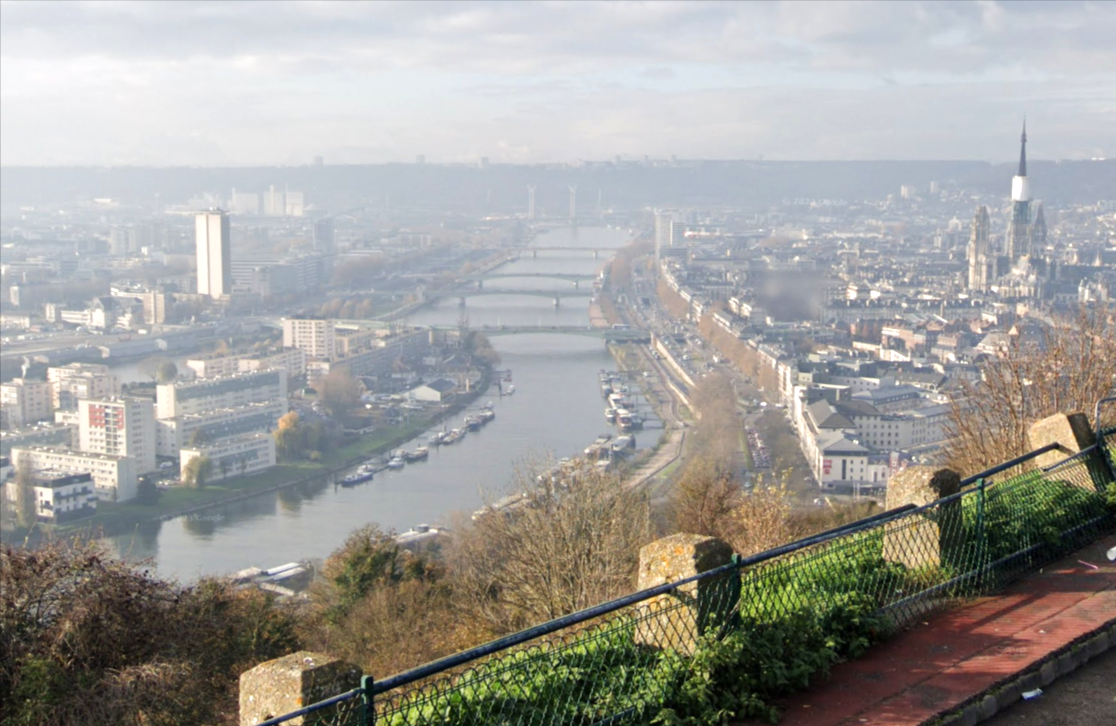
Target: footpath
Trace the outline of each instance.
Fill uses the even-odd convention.
[[[868,726],[972,725],[988,719],[1022,698],[1043,698],[1034,693],[1116,646],[1116,563],[1107,559],[1106,552],[1116,546],[1116,535],[1111,535],[1010,585],[1005,591],[932,616],[871,649],[863,658],[836,666],[829,679],[806,691],[788,696],[779,705],[786,711],[780,726]],[[1116,686],[1072,706],[1070,723],[1096,723],[1097,708],[1110,708]],[[1108,682],[1116,684],[1116,673]]]

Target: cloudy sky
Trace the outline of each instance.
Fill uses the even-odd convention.
[[[230,165],[307,163],[319,153],[330,163],[409,161],[424,153],[429,162],[559,162],[641,156],[724,159],[980,159],[1006,162],[1017,155],[1019,123],[1026,113],[1034,158],[1073,159],[1116,155],[1116,2],[675,3],[671,2],[321,2],[1,2],[0,11],[0,164]]]

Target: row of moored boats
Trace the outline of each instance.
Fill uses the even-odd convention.
[[[634,404],[629,397],[630,391],[629,386],[623,383],[619,375],[613,372],[601,371],[599,375],[602,396],[608,401],[604,414],[607,421],[617,425],[623,433],[643,429],[644,419],[634,411]]]
[[[341,479],[340,483],[341,487],[351,487],[372,480],[377,472],[385,469],[392,470],[402,469],[406,464],[426,460],[429,456],[429,448],[425,446],[420,446],[413,450],[395,452],[386,459],[379,463],[367,462],[361,465],[357,470]]]

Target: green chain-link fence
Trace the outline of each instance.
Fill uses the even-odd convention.
[[[903,624],[949,602],[997,590],[1015,578],[1080,547],[1116,527],[1102,492],[1113,482],[1103,455],[1114,455],[1113,441],[1103,438],[1095,447],[1045,470],[1036,469],[1033,454],[991,476],[973,477],[961,492],[926,506],[888,513],[757,555],[682,581],[632,595],[379,682],[366,678],[362,692],[346,700],[348,711],[307,714],[307,723],[336,725],[447,726],[644,723],[670,710],[685,713],[701,708],[711,689],[732,690],[736,715],[770,715],[770,697],[804,687],[840,659],[856,656]]]

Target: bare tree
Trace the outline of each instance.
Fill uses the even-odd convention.
[[[585,461],[566,467],[526,467],[516,474],[520,498],[518,506],[485,514],[456,535],[450,559],[460,603],[495,632],[506,632],[588,607],[631,590],[635,582],[639,548],[650,539],[649,506],[644,494],[625,488],[618,475],[599,471]]]
[[[1035,421],[1056,413],[1091,412],[1096,401],[1116,392],[1116,331],[1113,319],[1116,309],[1113,305],[1096,305],[1091,308],[1082,307],[1077,316],[1055,320],[1034,334],[1011,335],[999,354],[984,363],[981,381],[963,384],[951,400],[947,426],[947,443],[944,449],[945,464],[965,475],[976,473],[996,464],[1029,452],[1028,429]],[[1108,409],[1109,423],[1116,419]]]

